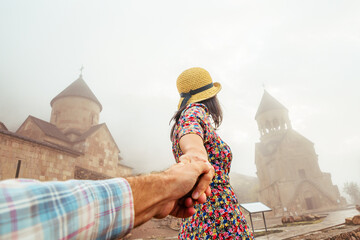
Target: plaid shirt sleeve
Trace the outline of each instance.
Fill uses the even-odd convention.
[[[25,179],[0,181],[0,239],[34,239],[38,240],[43,239],[112,239],[124,236],[133,228],[134,220],[134,213],[133,198],[129,183],[125,179],[119,178],[97,181],[83,180],[73,180],[62,182],[41,182],[34,180]]]

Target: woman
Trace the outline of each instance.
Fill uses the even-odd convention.
[[[177,80],[177,87],[181,98],[178,106],[178,110],[173,117],[174,123],[171,133],[172,149],[177,163],[180,156],[186,157],[193,160],[202,160],[209,161],[213,166],[215,170],[215,176],[212,181],[211,185],[211,195],[204,204],[200,204],[196,206],[197,212],[191,217],[183,220],[179,235],[179,239],[253,239],[252,233],[246,223],[246,221],[240,210],[237,199],[229,182],[229,174],[232,157],[231,151],[228,145],[220,139],[216,131],[222,120],[222,111],[216,96],[222,86],[218,83],[213,83],[209,74],[205,69],[199,68],[191,68],[181,73]]]

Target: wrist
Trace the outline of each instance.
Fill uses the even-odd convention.
[[[155,173],[136,177],[131,177],[127,178],[132,190],[134,203],[135,219],[135,226],[137,226],[157,215],[162,211],[162,205],[168,202],[171,198],[171,193],[174,188],[173,180],[171,176],[168,172],[163,172],[159,173]]]
[[[172,170],[168,169],[161,173],[164,175],[162,177],[164,181],[164,183],[162,186],[163,195],[164,199],[165,200],[169,201],[178,199],[178,198],[182,196],[176,196],[175,194],[178,186],[177,181],[176,175],[171,173],[171,171]]]

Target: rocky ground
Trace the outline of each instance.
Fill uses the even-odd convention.
[[[276,239],[285,239],[298,240],[302,239],[311,240],[325,239],[330,240],[340,240],[344,239],[355,240],[360,240],[360,225],[347,225],[343,224],[346,217],[351,217],[359,213],[354,209],[343,209],[343,210],[326,213],[321,213],[328,216],[321,222],[310,225],[302,226],[296,226],[276,228],[282,230],[282,232],[255,238],[258,240],[265,239],[269,240]],[[125,240],[156,239],[162,240],[171,239],[177,239],[179,227],[179,220],[169,217],[161,220],[154,219],[133,230],[128,236],[124,238]],[[281,225],[281,218],[267,218],[266,220],[268,228]],[[263,221],[261,217],[257,218],[253,218],[255,231],[263,229]]]
[[[296,237],[288,238],[290,240],[321,240],[360,240],[360,228],[359,226],[341,225],[342,226],[338,226],[331,228],[322,230],[306,234],[301,235]]]
[[[164,219],[153,219],[150,221],[133,230],[124,240],[147,239],[177,239],[179,229],[179,224],[180,222],[176,219],[172,217],[168,217]]]

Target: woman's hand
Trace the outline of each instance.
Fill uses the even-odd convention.
[[[179,162],[187,163],[196,162],[203,162],[211,165],[208,160],[208,156],[206,150],[204,146],[203,139],[199,135],[195,134],[188,134],[181,137],[179,142],[181,150],[184,154],[179,158]],[[201,195],[203,195],[206,190],[210,191],[209,185],[214,175],[214,170],[211,166],[212,171],[213,171],[211,175],[209,174],[201,176],[195,188],[192,192],[191,198],[196,201],[199,197],[205,197]]]

